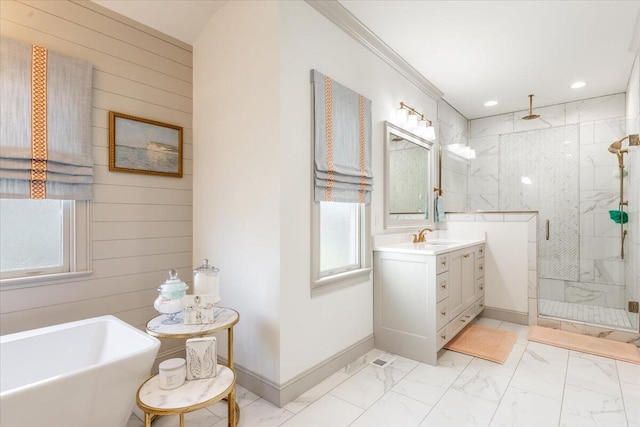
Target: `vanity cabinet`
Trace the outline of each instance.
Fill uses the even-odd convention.
[[[426,363],[436,365],[438,351],[466,325],[484,309],[484,243],[433,255],[414,253],[374,250],[374,335],[376,348]]]

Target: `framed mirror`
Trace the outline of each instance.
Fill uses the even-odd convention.
[[[388,122],[385,122],[385,150],[384,154],[385,166],[385,190],[384,207],[385,211],[384,222],[385,228],[416,227],[434,225],[434,206],[432,178],[434,169],[432,153],[433,143]]]

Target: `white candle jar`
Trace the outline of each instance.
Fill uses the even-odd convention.
[[[159,364],[159,387],[164,390],[168,390],[177,388],[184,384],[186,377],[186,360],[182,358],[172,358],[164,361]]]
[[[195,269],[194,270],[194,295],[213,295],[213,299],[214,303],[218,303],[220,301],[219,284],[219,269],[209,264],[208,258],[203,260],[203,265]]]

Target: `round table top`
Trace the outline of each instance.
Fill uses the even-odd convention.
[[[182,386],[169,390],[164,390],[159,387],[159,376],[155,375],[142,384],[137,393],[137,404],[144,412],[160,415],[178,414],[193,411],[210,405],[226,397],[232,390],[236,380],[235,373],[225,365],[217,364],[217,376],[211,378],[185,381]]]
[[[229,329],[239,322],[239,314],[234,310],[223,307],[214,307],[214,323],[206,324],[196,324],[184,325],[183,320],[184,311],[180,313],[175,317],[181,321],[179,323],[168,325],[162,324],[162,321],[166,319],[167,315],[160,315],[155,317],[148,322],[146,326],[146,330],[149,335],[161,338],[188,338],[209,335],[221,330]]]

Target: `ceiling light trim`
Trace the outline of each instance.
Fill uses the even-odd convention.
[[[361,44],[389,65],[419,89],[436,100],[442,99],[444,93],[441,91],[384,42],[336,0],[306,0],[304,1],[334,24]]]

